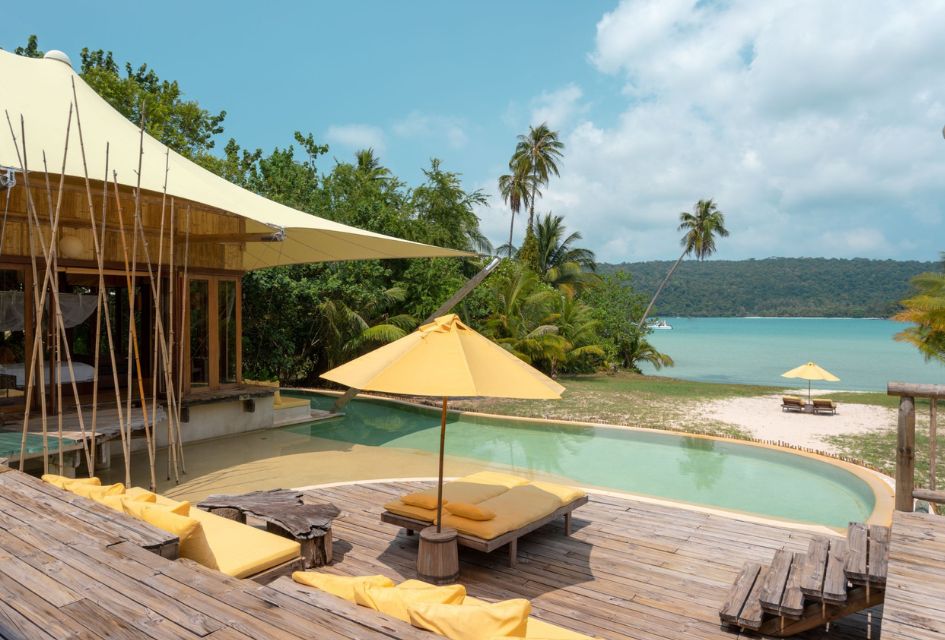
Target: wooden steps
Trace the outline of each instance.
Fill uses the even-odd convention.
[[[796,553],[783,549],[776,552],[769,566],[748,562],[737,577],[719,614],[722,623],[778,637],[793,635],[882,602],[885,588],[888,559],[889,527],[852,523],[848,529],[847,540],[813,537],[806,553]]]

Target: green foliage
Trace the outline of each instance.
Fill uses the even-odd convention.
[[[904,309],[894,317],[897,320],[914,324],[896,335],[896,340],[911,344],[917,348],[926,360],[935,360],[945,363],[945,273],[922,273],[912,279],[912,285],[916,291],[914,295],[902,301]]]
[[[899,308],[897,301],[910,296],[909,280],[918,274],[936,269],[939,264],[930,262],[854,259],[798,258],[768,258],[762,260],[683,262],[671,282],[666,286],[654,308],[654,314],[665,316],[724,317],[747,316],[838,317],[891,317]],[[598,266],[602,273],[625,272],[632,274],[635,290],[650,297],[672,264],[669,260]]]

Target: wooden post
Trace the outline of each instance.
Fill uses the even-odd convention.
[[[929,489],[933,491],[937,490],[936,466],[937,460],[937,398],[930,398],[930,415],[929,438]]]
[[[899,511],[912,512],[913,508],[914,471],[915,459],[915,401],[913,396],[900,396],[900,403],[898,417],[898,426],[895,489],[895,509]]]

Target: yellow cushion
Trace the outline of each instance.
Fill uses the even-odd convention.
[[[395,514],[406,517],[415,519],[426,522],[434,522],[436,515],[436,509],[426,509],[419,507],[404,504],[399,498],[383,505],[385,509]]]
[[[461,605],[420,603],[412,605],[409,610],[411,624],[444,636],[451,640],[489,640],[498,636],[508,636],[521,638],[525,636],[530,606],[529,601],[522,599],[514,599],[492,604],[465,604]]]
[[[248,577],[300,557],[301,549],[298,542],[197,509],[191,509],[189,518],[198,521],[201,526],[187,539],[181,541],[180,556],[190,559],[204,566],[238,578]]]
[[[297,571],[292,574],[292,579],[299,583],[314,587],[331,594],[345,599],[351,602],[355,602],[355,590],[358,585],[370,585],[375,587],[388,588],[394,587],[394,581],[382,575],[360,576],[340,576],[313,571]]]
[[[580,489],[564,485],[540,481],[534,481],[529,484],[546,492],[554,495],[558,497],[562,506],[570,503],[582,497],[586,496],[586,492]]]
[[[40,478],[45,482],[51,484],[61,489],[65,489],[67,484],[74,483],[82,483],[94,485],[100,485],[101,483],[98,477],[82,478],[69,478],[64,476],[52,474],[45,474]]]
[[[123,509],[125,513],[179,537],[181,548],[185,545],[187,540],[194,536],[200,528],[200,523],[194,519],[176,514],[161,506],[137,500],[125,498],[122,502]]]
[[[106,495],[95,500],[117,511],[124,511],[122,500],[137,501],[147,503],[154,503],[156,496],[150,492],[133,492],[130,490],[124,494],[118,495]]]
[[[66,484],[66,490],[80,496],[98,501],[105,496],[112,496],[121,495],[125,492],[125,488],[122,483],[118,483],[104,486],[92,484],[85,482],[74,482]]]
[[[531,617],[528,620],[525,636],[526,640],[592,640],[592,637]]]
[[[549,515],[558,509],[561,505],[560,499],[556,496],[532,485],[526,485],[513,488],[495,497],[480,503],[478,507],[490,509],[497,515],[493,520],[479,521],[450,514],[443,514],[443,524],[456,529],[462,533],[484,539],[492,539]]]
[[[157,504],[180,515],[190,515],[190,503],[187,501],[177,501],[162,495],[157,495],[156,500]]]
[[[421,492],[403,495],[400,499],[404,504],[430,510],[436,510],[438,501],[435,494],[433,495]],[[443,500],[444,506],[447,501]]]
[[[156,502],[157,498],[157,495],[146,489],[139,487],[132,487],[128,488],[127,487],[124,495],[136,499],[140,499],[140,496],[147,496],[146,502]]]
[[[481,507],[478,505],[457,502],[444,505],[445,510],[454,515],[478,521],[486,521],[495,518],[495,512],[487,508]]]
[[[379,586],[362,583],[356,584],[354,588],[355,603],[390,615],[406,622],[410,622],[409,607],[421,603],[446,604],[462,604],[465,597],[465,587],[458,585],[435,586],[418,580],[408,580],[395,587]]]
[[[518,486],[529,484],[529,480],[518,476],[494,471],[482,471],[458,479],[457,481],[501,486],[509,489]]]

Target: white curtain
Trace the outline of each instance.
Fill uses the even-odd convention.
[[[97,308],[97,294],[88,294],[59,293],[60,306],[66,328],[70,328],[78,325],[85,321]],[[24,327],[24,293],[20,291],[0,291],[0,331],[22,331]],[[50,307],[51,302],[51,294],[47,293],[47,311]]]

